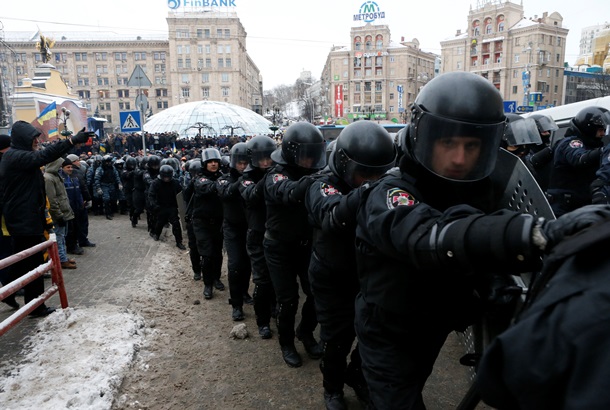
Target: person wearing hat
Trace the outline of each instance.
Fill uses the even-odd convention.
[[[59,258],[63,269],[76,269],[76,261],[67,257],[66,238],[69,229],[68,223],[74,219],[74,214],[72,210],[66,189],[64,185],[64,179],[60,174],[60,170],[64,164],[71,167],[71,161],[61,157],[46,165],[44,175],[46,193],[50,206],[49,211],[55,227],[55,232],[57,239]]]
[[[72,173],[71,178],[78,179],[78,182],[84,206],[79,210],[72,208],[75,214],[74,225],[74,230],[68,234],[68,245],[72,244],[71,239],[74,234],[75,241],[75,248],[82,247],[95,247],[96,245],[88,239],[88,229],[89,225],[88,210],[91,206],[91,195],[87,187],[86,174],[86,165],[76,154],[71,154],[66,157],[72,162]]]
[[[46,222],[44,213],[46,198],[44,178],[39,168],[69,152],[76,145],[84,143],[88,140],[89,135],[84,128],[76,134],[61,141],[49,145],[43,149],[39,149],[38,139],[42,132],[25,121],[16,121],[11,130],[11,148],[4,153],[0,162],[0,181],[2,181],[3,213],[7,229],[13,240],[13,252],[17,253],[32,247],[44,241],[44,233]],[[42,251],[11,265],[10,277],[13,281],[45,262]],[[41,276],[24,287],[24,300],[26,304],[38,297],[44,292],[44,279]],[[55,309],[47,306],[43,303],[29,314],[36,317],[50,315]]]
[[[12,255],[12,244],[10,235],[8,234],[2,213],[2,182],[0,179],[0,260]],[[11,139],[9,135],[0,135],[0,161],[2,160],[2,156],[10,147],[10,143]],[[0,283],[4,286],[10,282],[9,271],[9,267],[0,270]],[[19,305],[15,299],[14,293],[1,301],[14,309],[18,309]]]

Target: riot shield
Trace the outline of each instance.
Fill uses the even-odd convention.
[[[501,148],[500,150],[495,168],[490,178],[499,193],[496,201],[497,209],[508,209],[548,219],[555,219],[554,214],[543,192],[530,172],[520,159],[516,156]],[[503,331],[507,325],[504,321],[498,320],[497,311],[495,315],[488,315],[484,313],[479,321],[471,326],[462,334],[463,340],[467,352],[460,361],[463,365],[472,366],[471,382],[473,381],[478,361],[486,347],[494,337]],[[520,307],[524,300],[534,273],[525,272],[518,276],[511,276],[514,286],[509,286],[510,291],[516,291],[519,296],[509,312],[515,313]],[[473,383],[465,396],[456,408],[460,410],[472,410],[476,408],[480,400],[476,387]]]
[[[553,211],[544,194],[535,179],[522,161],[516,156],[501,148],[498,157],[496,166],[490,177],[494,185],[499,188],[500,196],[497,200],[497,209],[509,209],[520,212],[530,214],[537,217],[543,217],[547,219],[555,219]]]
[[[182,192],[179,192],[176,196],[176,198],[178,206],[178,211],[180,219],[181,225],[183,231],[186,232],[187,228],[186,221],[186,205],[183,196]]]

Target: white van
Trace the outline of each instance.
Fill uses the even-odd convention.
[[[524,118],[534,114],[539,114],[547,116],[553,119],[559,128],[552,136],[552,141],[557,141],[563,137],[571,123],[571,119],[582,109],[591,106],[597,106],[605,108],[610,111],[610,96],[605,96],[607,97],[596,98],[556,107],[541,110],[529,113],[523,115]]]

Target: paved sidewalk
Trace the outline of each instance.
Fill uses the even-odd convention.
[[[68,255],[77,261],[78,268],[73,270],[65,269],[63,273],[69,305],[71,307],[92,306],[103,303],[121,306],[128,306],[131,300],[131,292],[112,292],[116,288],[127,289],[135,284],[149,268],[152,260],[151,255],[155,255],[159,248],[160,242],[155,242],[148,234],[145,221],[133,229],[127,216],[116,215],[112,221],[108,220],[103,216],[90,216],[89,239],[98,246],[91,248],[85,248],[85,255]],[[27,319],[0,338],[0,362],[4,363],[19,355],[25,337],[33,332],[36,324],[40,319]],[[14,313],[8,306],[0,303],[0,321]],[[48,306],[60,307],[59,297],[56,295],[47,302]],[[23,297],[17,297],[18,302],[23,305]],[[50,279],[45,279],[46,287],[51,283]],[[177,256],[181,252],[176,248]]]

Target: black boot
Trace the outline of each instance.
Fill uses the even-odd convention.
[[[280,346],[281,348],[283,358],[286,364],[290,367],[296,368],[302,366],[302,360],[293,343],[290,345],[286,345]]]
[[[232,320],[235,321],[243,321],[244,319],[243,308],[240,306],[234,306],[232,312]]]
[[[364,377],[360,363],[361,363],[359,353],[356,347],[351,355],[351,360],[345,372],[345,384],[351,387],[354,391],[359,400],[363,403],[369,403],[369,391],[367,383]]]
[[[300,334],[298,328],[297,330],[296,336],[298,340],[302,342],[308,355],[312,359],[320,359],[323,354],[323,349],[321,345],[317,342],[312,334]]]
[[[203,294],[205,299],[212,299],[213,295],[213,287],[210,285],[204,285],[204,289]]]
[[[111,206],[109,203],[105,203],[104,206],[105,213],[106,219],[111,220],[113,219],[113,216]]]
[[[13,293],[2,300],[2,302],[3,302],[15,310],[19,309],[20,306],[18,302],[16,301],[15,296]]]
[[[324,394],[325,405],[327,410],[347,410],[347,405],[344,398],[344,394],[342,391],[338,392],[330,392],[325,389]]]

